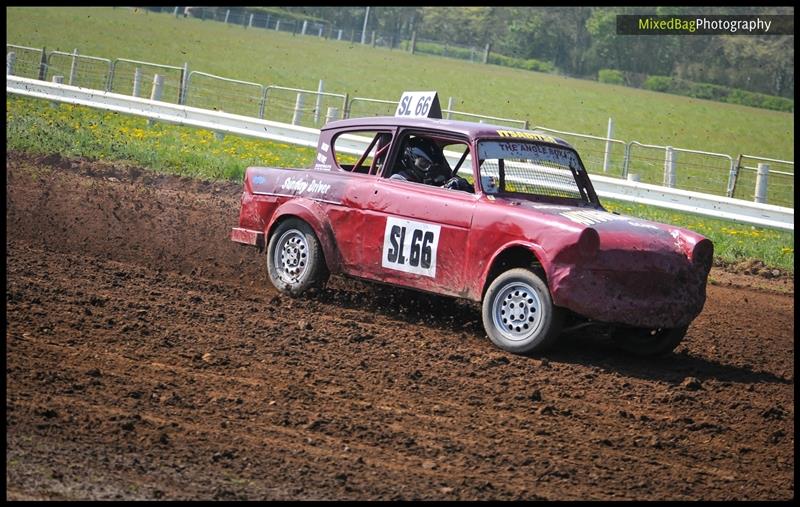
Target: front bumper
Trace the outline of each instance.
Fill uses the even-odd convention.
[[[706,286],[709,269],[705,266],[687,263],[675,269],[639,271],[620,269],[586,268],[574,265],[557,268],[550,278],[551,290],[554,304],[567,308],[582,316],[598,321],[638,327],[659,328],[672,328],[687,325],[700,314],[706,299]]]

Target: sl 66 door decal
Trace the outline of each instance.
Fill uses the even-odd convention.
[[[441,226],[391,217],[387,217],[382,254],[382,267],[435,278],[437,251]]]

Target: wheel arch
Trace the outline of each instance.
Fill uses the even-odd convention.
[[[317,202],[309,200],[292,200],[280,206],[275,212],[271,220],[265,228],[265,245],[268,245],[272,234],[279,224],[289,219],[294,218],[301,220],[310,226],[319,241],[322,250],[325,263],[330,272],[338,272],[339,260],[338,250],[332,230],[325,214]]]
[[[547,278],[547,265],[542,262],[543,254],[541,247],[533,243],[521,242],[515,242],[502,246],[491,258],[481,278],[480,299],[482,300],[488,288],[494,280],[502,273],[510,269],[519,268],[525,268],[531,270],[541,277],[543,282],[550,288]]]

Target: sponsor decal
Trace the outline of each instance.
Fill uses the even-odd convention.
[[[311,193],[325,193],[330,189],[330,185],[313,179],[310,183],[302,179],[287,178],[282,184],[280,188],[283,190],[293,190],[298,194],[302,194],[306,192]]]
[[[502,137],[507,137],[527,139],[546,142],[551,143],[557,143],[556,139],[552,136],[523,131],[507,130],[497,130],[498,135]]]
[[[317,161],[322,164],[325,164],[327,160],[327,156],[323,155],[322,153],[318,153],[316,159],[317,157]]]
[[[401,219],[393,217],[387,217],[382,255],[382,266],[386,268],[435,278],[437,253],[441,227],[437,225]]]
[[[628,217],[595,210],[583,210],[577,211],[573,210],[560,213],[560,215],[574,222],[586,225],[591,225],[611,221],[625,221],[630,226],[655,230],[661,230],[657,226],[641,221],[633,220]]]
[[[594,210],[582,210],[580,211],[569,211],[560,213],[560,215],[574,222],[586,225],[592,225],[609,221],[624,219],[624,218],[616,216],[610,213]]]
[[[265,177],[258,175],[259,176],[254,176],[251,181],[252,181],[253,184],[262,184],[266,181]]]
[[[314,169],[319,170],[326,171],[330,171],[331,169],[331,165],[329,164],[323,164],[317,163],[316,165],[315,163]]]
[[[321,149],[323,152],[327,152],[329,148],[329,145],[326,143],[322,143],[321,145]]]
[[[580,167],[573,152],[563,148],[523,142],[510,142],[484,141],[479,144],[479,158],[484,159],[502,159],[527,160],[535,162],[544,161],[548,161],[563,166]]]

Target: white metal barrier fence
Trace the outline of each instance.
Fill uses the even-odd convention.
[[[243,135],[312,147],[317,145],[319,130],[305,127],[249,117],[179,105],[114,93],[12,76],[7,76],[7,92],[31,97],[82,105],[142,116],[155,120],[202,128],[214,131]],[[598,194],[602,197],[646,204],[760,225],[790,230],[794,229],[793,209],[682,190],[626,181],[616,178],[594,175],[592,179]],[[367,139],[343,150],[355,154],[366,148]]]

